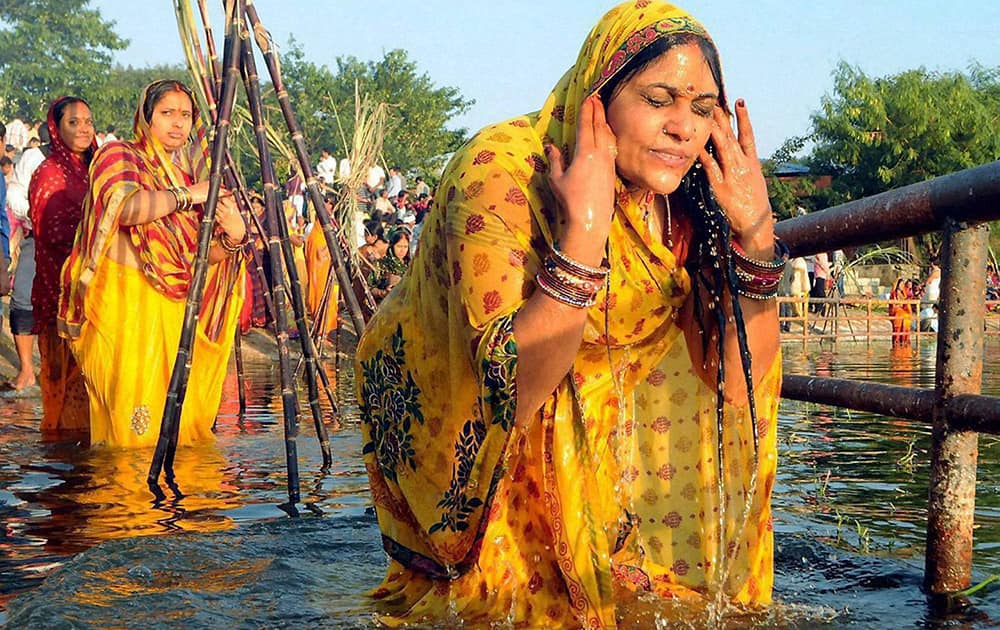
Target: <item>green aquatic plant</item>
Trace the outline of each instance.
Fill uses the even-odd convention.
[[[957,592],[956,595],[961,596],[968,596],[974,594],[989,585],[995,582],[1000,582],[1000,574],[996,574],[967,589]]]
[[[916,438],[911,438],[908,443],[906,453],[899,458],[896,462],[898,467],[906,472],[913,473],[914,463],[916,454],[914,450]]]
[[[864,526],[855,518],[855,523],[858,540],[858,549],[865,554],[869,554],[871,550],[870,528]]]

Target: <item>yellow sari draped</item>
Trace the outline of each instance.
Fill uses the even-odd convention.
[[[331,258],[321,226],[317,223],[313,227],[306,238],[305,245],[305,258],[308,274],[307,307],[312,318],[320,322],[321,335],[327,335],[338,328],[338,314],[339,284],[335,279],[332,283],[331,289],[325,309],[320,313],[324,294],[329,276],[333,272]]]
[[[164,190],[208,179],[209,167],[204,128],[195,109],[191,141],[171,158],[150,131],[142,110],[150,87],[145,89],[135,117],[133,142],[110,142],[97,151],[91,166],[91,186],[72,252],[62,270],[62,288],[57,326],[60,335],[68,339],[85,378],[90,404],[91,443],[130,447],[156,444],[169,381],[177,353],[186,299],[193,271],[198,231],[203,210],[201,206],[174,212],[146,224],[126,226],[119,223],[120,211],[131,196],[143,190]],[[179,444],[210,438],[245,290],[243,255],[231,256],[209,268],[198,319],[187,392],[180,423]],[[116,237],[127,239],[136,250],[142,269],[117,263],[107,254]]]
[[[708,38],[700,24],[672,5],[640,0],[613,8],[588,36],[576,64],[557,84],[541,111],[486,128],[458,151],[445,171],[410,272],[382,304],[359,342],[357,369],[365,458],[384,545],[391,559],[387,577],[374,593],[388,625],[459,618],[469,623],[508,622],[534,627],[616,627],[619,601],[627,591],[649,591],[665,597],[700,597],[722,592],[733,602],[768,604],[773,580],[770,495],[775,473],[775,427],[781,363],[777,359],[755,391],[760,453],[755,457],[749,408],[726,405],[722,436],[717,435],[716,392],[697,375],[676,317],[691,293],[691,279],[670,250],[650,234],[637,203],[620,182],[609,242],[610,280],[590,312],[573,369],[526,427],[515,426],[517,350],[512,319],[535,289],[533,279],[558,230],[557,205],[549,189],[543,142],[553,142],[571,156],[578,106],[642,48],[659,37],[681,32]],[[721,436],[725,479],[719,484],[717,461]]]

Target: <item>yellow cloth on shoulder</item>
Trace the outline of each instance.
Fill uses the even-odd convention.
[[[374,593],[385,624],[462,622],[475,625],[497,622],[527,627],[617,627],[621,597],[630,590],[701,599],[720,592],[733,601],[758,605],[770,602],[773,575],[770,494],[775,472],[775,431],[781,360],[777,357],[755,390],[760,450],[755,456],[748,404],[724,407],[723,435],[717,436],[716,391],[697,375],[677,316],[691,294],[691,279],[672,251],[650,233],[637,201],[619,180],[609,242],[610,277],[589,313],[574,367],[528,424],[515,427],[517,350],[512,318],[535,290],[534,277],[557,236],[558,208],[547,182],[549,165],[542,144],[550,142],[572,156],[578,106],[651,41],[678,33],[709,39],[701,25],[672,5],[644,0],[625,3],[611,10],[591,32],[574,67],[559,82],[539,112],[488,127],[459,150],[446,168],[410,271],[379,308],[358,345],[356,370],[366,465],[385,549],[392,559],[384,582]],[[720,485],[717,444],[721,436],[724,468]]]

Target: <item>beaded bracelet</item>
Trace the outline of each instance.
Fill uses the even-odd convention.
[[[596,291],[592,293],[588,294],[576,291],[554,279],[547,273],[543,269],[536,274],[535,280],[536,284],[543,293],[562,303],[572,307],[581,309],[593,306],[596,302]]]
[[[604,279],[594,279],[580,276],[569,272],[558,264],[552,256],[547,256],[543,263],[543,269],[552,279],[570,287],[588,294],[596,294]]]
[[[554,242],[551,251],[551,259],[555,265],[564,269],[567,273],[589,279],[603,281],[608,275],[610,268],[606,260],[603,262],[601,267],[593,267],[579,262],[568,257],[560,251],[558,242]]]
[[[236,254],[242,251],[244,247],[249,241],[249,234],[245,233],[244,238],[239,242],[234,242],[225,231],[218,236],[217,242],[224,251],[231,255]]]
[[[732,248],[735,270],[738,282],[737,289],[738,294],[749,299],[760,300],[768,300],[777,297],[781,278],[789,256],[789,249],[784,242],[776,238],[774,247],[775,257],[772,261],[762,261],[748,257],[736,241],[732,243]]]
[[[779,276],[782,272],[789,258],[790,251],[787,245],[779,239],[775,237],[774,248],[775,259],[768,261],[762,261],[748,257],[740,245],[734,241],[732,243],[732,250],[737,266],[751,271],[755,270],[765,272],[777,272]]]

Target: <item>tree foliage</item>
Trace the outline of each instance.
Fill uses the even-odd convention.
[[[814,172],[833,175],[833,187],[822,191],[821,207],[858,199],[1000,159],[1000,69],[973,65],[968,72],[931,72],[921,68],[881,78],[870,77],[857,68],[842,62],[833,73],[834,92],[822,98],[820,110],[812,116],[812,139],[815,143],[807,160]],[[913,252],[921,260],[939,249],[940,235],[930,234],[915,238]]]
[[[0,110],[5,120],[17,115],[35,119],[42,119],[50,100],[69,93],[87,95],[95,94],[97,86],[102,85],[111,67],[111,52],[125,48],[128,42],[116,34],[113,21],[104,21],[99,10],[89,7],[89,0],[0,0]]]
[[[922,69],[912,70],[884,78],[870,78],[857,68],[841,63],[834,73],[834,93],[823,98],[820,111],[812,117],[815,144],[810,161],[815,171],[833,174],[834,189],[844,201],[863,197],[992,161],[1000,157],[1000,68],[988,69],[976,65],[967,73],[935,73]]]
[[[318,154],[320,149],[327,148],[337,155],[345,154],[344,137],[349,144],[353,129],[355,88],[379,102],[387,103],[390,109],[385,131],[384,158],[388,165],[397,165],[415,172],[429,173],[440,167],[446,157],[466,140],[466,129],[450,129],[446,126],[452,118],[467,111],[473,102],[462,97],[457,87],[438,87],[426,73],[421,73],[406,51],[398,49],[386,52],[381,60],[364,62],[352,56],[337,57],[336,72],[307,60],[293,39],[288,51],[281,56],[283,76],[312,152]]]

